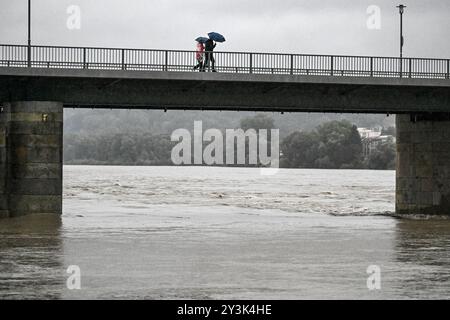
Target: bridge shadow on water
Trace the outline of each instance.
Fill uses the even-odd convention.
[[[30,215],[30,216],[1,220],[0,227],[0,299],[59,299],[61,291],[65,286],[61,232],[61,217],[54,215]]]

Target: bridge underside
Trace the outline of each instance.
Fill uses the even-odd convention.
[[[238,110],[288,112],[329,112],[388,113],[397,114],[398,150],[396,201],[396,211],[401,214],[450,214],[450,86],[449,81],[408,79],[333,79],[321,77],[307,78],[292,76],[264,76],[215,74],[151,73],[147,74],[126,72],[51,70],[4,70],[0,69],[0,101],[3,106],[0,113],[0,217],[9,217],[37,213],[62,213],[62,118],[63,107],[122,108],[208,110]]]
[[[397,113],[450,112],[450,84],[449,80],[345,77],[276,75],[164,72],[152,72],[54,69],[0,68],[0,101],[62,101],[66,107],[87,108],[179,109],[194,110],[224,110],[247,111],[359,113]]]

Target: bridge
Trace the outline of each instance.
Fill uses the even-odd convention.
[[[397,114],[397,149],[398,153],[396,199],[396,209],[398,213],[450,214],[450,59],[410,58],[235,52],[214,52],[216,72],[199,72],[192,69],[196,63],[194,51],[75,47],[0,45],[0,216],[7,217],[33,213],[62,213],[62,152],[63,108],[118,108],[180,110],[227,110],[289,112],[380,113]]]

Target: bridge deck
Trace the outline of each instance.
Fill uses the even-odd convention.
[[[346,112],[375,113],[450,112],[450,88],[449,73],[450,63],[448,59],[436,59],[365,57],[215,52],[217,73],[195,72],[191,69],[195,63],[195,51],[183,51],[91,48],[27,46],[0,46],[0,101],[41,100],[62,101],[66,107],[174,109],[227,110],[242,110],[288,112]]]
[[[218,72],[246,74],[274,74],[335,76],[420,78],[433,79],[450,79],[450,59],[416,58],[381,57],[361,56],[323,55],[243,52],[214,52],[215,65]],[[122,70],[139,71],[194,72],[193,66],[197,64],[196,51],[110,48],[41,46],[10,45],[0,44],[0,66],[9,67],[63,68],[68,69]]]

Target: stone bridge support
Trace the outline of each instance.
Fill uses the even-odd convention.
[[[13,217],[37,213],[43,213],[62,214],[62,171],[63,115],[63,104],[58,102],[28,101],[30,102],[13,102],[3,103],[0,118],[0,217]]]
[[[433,113],[426,115],[397,115],[397,145],[396,200],[396,213],[401,214],[443,214],[450,215],[450,114]]]
[[[8,202],[8,193],[6,185],[7,175],[8,170],[7,163],[7,118],[4,106],[0,106],[0,218],[9,217]]]

